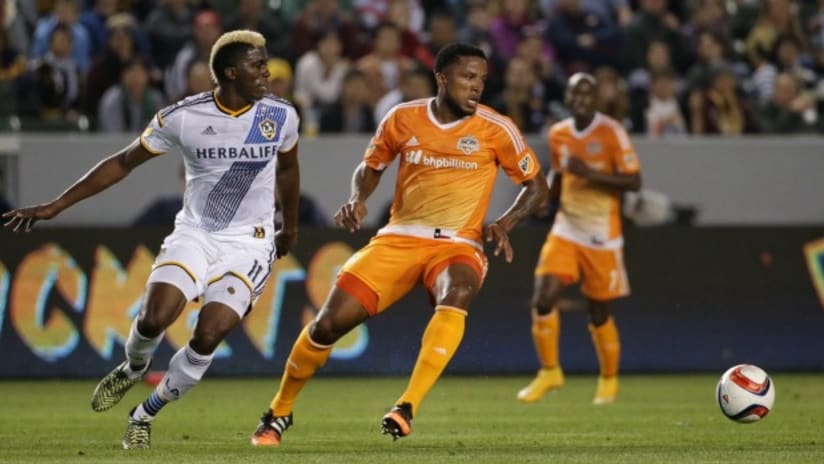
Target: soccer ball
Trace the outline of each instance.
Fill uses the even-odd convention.
[[[757,366],[746,364],[740,364],[730,368],[722,375],[716,389],[716,401],[722,412],[727,418],[740,423],[750,423],[759,421],[766,416],[773,407],[775,395],[775,390],[773,382],[767,373]]]

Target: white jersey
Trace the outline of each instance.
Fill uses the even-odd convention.
[[[269,95],[241,110],[231,111],[221,105],[212,91],[188,97],[158,112],[140,137],[140,142],[146,150],[159,155],[178,148],[182,154],[186,173],[186,186],[182,210],[176,215],[175,226],[183,225],[228,235],[253,234],[257,227],[272,228],[274,223],[275,171],[277,153],[290,151],[298,141],[298,116],[293,106],[285,100]]]

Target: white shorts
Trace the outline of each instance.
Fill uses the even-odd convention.
[[[193,227],[177,226],[173,232],[164,239],[147,283],[158,282],[170,283],[180,289],[189,301],[202,297],[203,303],[218,302],[228,305],[242,318],[251,308],[262,292],[268,279],[275,256],[273,229],[266,229],[262,238],[255,238],[253,234],[246,236],[213,234]]]

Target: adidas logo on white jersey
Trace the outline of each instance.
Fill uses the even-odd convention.
[[[217,135],[217,133],[213,128],[211,125],[201,132],[201,135]]]
[[[405,148],[406,147],[418,146],[419,144],[416,137],[414,136],[405,144]]]

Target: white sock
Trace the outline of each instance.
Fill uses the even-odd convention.
[[[182,348],[171,358],[168,369],[161,382],[156,389],[159,398],[166,401],[173,401],[178,399],[198,384],[210,365],[214,356],[213,354],[207,355],[203,355],[196,353],[188,344]]]
[[[162,339],[164,334],[162,333],[154,338],[148,338],[140,334],[137,328],[137,317],[133,322],[125,346],[125,352],[128,362],[126,371],[130,376],[141,374],[150,360],[154,351]],[[137,366],[141,369],[136,372],[130,366]]]

